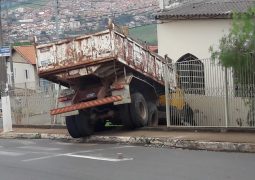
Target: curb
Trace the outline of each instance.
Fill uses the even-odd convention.
[[[79,139],[73,139],[71,136],[63,134],[58,134],[36,133],[2,133],[0,136],[1,139],[44,139],[73,140],[77,140],[81,142],[94,143],[111,143],[134,144],[155,147],[178,148],[185,149],[198,150],[219,151],[232,152],[255,153],[255,144],[251,143],[244,143],[222,142],[209,142],[205,141],[183,140],[178,139],[163,137],[164,138],[142,137],[133,137],[111,136],[92,136],[87,138]]]
[[[62,134],[55,134],[39,133],[1,133],[0,135],[0,139],[57,139],[61,140],[63,139],[68,140],[72,139],[72,137],[68,135]]]
[[[141,145],[158,147],[179,148],[183,149],[198,150],[218,151],[233,152],[254,153],[255,153],[255,144],[251,143],[243,143],[221,142],[214,142],[200,141],[188,140],[184,140],[169,138],[164,137],[164,138],[142,137],[130,137],[110,136],[93,136],[85,140],[88,142],[117,143],[139,144]]]

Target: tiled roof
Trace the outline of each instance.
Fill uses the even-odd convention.
[[[178,19],[197,18],[230,18],[233,12],[245,12],[247,11],[249,7],[251,7],[255,4],[255,0],[193,0],[195,1],[190,1],[168,8],[167,8],[160,12],[156,15],[156,19]]]
[[[17,52],[29,63],[33,65],[37,64],[36,63],[36,57],[35,50],[34,46],[15,46],[14,48],[16,52]]]

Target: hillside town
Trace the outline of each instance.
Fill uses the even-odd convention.
[[[4,37],[9,42],[31,41],[34,36],[40,37],[47,41],[56,39],[56,26],[59,26],[59,33],[61,37],[68,37],[83,33],[87,33],[97,31],[106,27],[108,18],[112,18],[117,24],[126,25],[130,27],[134,27],[155,22],[153,16],[159,9],[158,0],[149,0],[145,1],[141,0],[96,0],[98,1],[90,0],[86,1],[80,0],[71,1],[63,0],[59,0],[57,5],[52,1],[47,0],[43,1],[28,1],[23,0],[20,4],[15,6],[7,3],[3,10]]]
[[[135,180],[249,180],[255,178],[255,42],[255,0],[0,0],[0,180]]]

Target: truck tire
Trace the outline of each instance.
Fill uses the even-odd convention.
[[[135,126],[131,119],[130,113],[129,109],[130,109],[128,104],[123,104],[125,105],[120,105],[119,114],[119,116],[118,114],[120,121],[121,119],[121,122],[125,129],[129,129],[130,130],[135,128]]]
[[[137,128],[145,126],[148,124],[148,109],[147,104],[145,100],[145,99],[141,93],[137,92],[131,95],[130,113],[132,120],[134,124]]]
[[[148,121],[148,125],[150,126],[154,126],[154,127],[158,126],[158,120],[159,122],[158,115],[158,111],[157,107],[155,103],[149,102],[148,105],[148,116],[149,114]]]
[[[106,129],[105,126],[105,121],[103,120],[98,120],[95,124],[94,131],[97,132],[104,131]]]
[[[76,123],[79,134],[80,132],[81,137],[85,137],[93,134],[94,132],[94,125],[91,120],[90,117],[90,113],[85,111],[80,111],[79,114],[76,119]]]
[[[81,136],[81,135],[78,130],[76,123],[77,116],[75,115],[71,116],[69,116],[65,117],[66,125],[68,131],[71,136],[71,137],[76,138],[80,138]]]
[[[193,111],[189,105],[187,104],[186,104],[183,109],[184,113],[183,112],[184,118],[183,116],[184,120],[183,125],[190,126],[196,126],[196,122],[194,120],[194,116],[193,118],[194,114]]]

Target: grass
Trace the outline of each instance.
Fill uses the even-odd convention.
[[[132,38],[137,39],[142,41],[146,41],[148,43],[153,45],[157,45],[157,25],[153,24],[154,25],[149,25],[145,26],[137,27],[129,30],[129,34]]]

